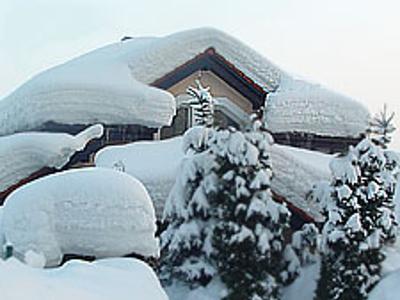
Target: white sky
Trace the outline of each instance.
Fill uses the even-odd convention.
[[[323,84],[362,101],[374,112],[380,109],[386,101],[397,114],[396,122],[399,129],[393,146],[400,151],[400,96],[398,92],[398,84],[400,69],[400,0],[269,0],[196,0],[25,0],[0,0],[0,99],[36,73],[93,49],[118,40],[123,36],[163,35],[189,28],[211,26],[221,29],[237,37],[285,69]]]

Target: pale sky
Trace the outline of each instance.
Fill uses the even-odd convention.
[[[357,99],[369,107],[372,113],[378,111],[385,102],[397,113],[396,124],[399,129],[393,147],[400,150],[400,96],[398,90],[398,83],[400,71],[400,0],[247,0],[243,1],[207,0],[63,0],[0,0],[0,98],[4,97],[19,85],[37,73],[88,51],[119,40],[123,36],[164,35],[186,29],[207,26],[216,27],[240,39],[281,67]]]

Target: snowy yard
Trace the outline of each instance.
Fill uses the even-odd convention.
[[[10,259],[6,261],[0,260],[0,299],[5,300],[69,300],[73,299],[80,300],[130,300],[134,299],[141,300],[167,300],[168,298],[162,288],[153,270],[143,262],[133,259],[118,258],[101,260],[91,263],[80,261],[71,261],[59,268],[55,269],[40,269],[32,268],[22,263],[15,259]]]

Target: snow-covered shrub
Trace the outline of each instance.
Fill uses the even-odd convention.
[[[379,146],[370,139],[364,139],[354,148],[350,148],[349,153],[345,156],[334,159],[331,164],[333,179],[331,185],[326,187],[326,191],[318,193],[324,198],[326,220],[322,232],[321,248],[322,258],[321,275],[317,290],[316,299],[366,299],[368,293],[380,278],[381,263],[385,257],[382,251],[382,243],[395,238],[397,224],[394,212],[394,198],[395,186],[394,169],[387,167],[393,164],[394,159],[390,159],[391,163],[388,163],[388,154]]]
[[[312,223],[302,225],[302,229],[295,232],[292,237],[292,245],[293,249],[297,255],[301,262],[303,266],[317,262],[316,261],[317,250],[319,235],[319,231],[317,227]]]
[[[15,256],[24,261],[29,250],[39,255],[43,255],[46,261],[46,266],[53,266],[59,264],[64,254],[73,254],[99,257],[113,257],[134,253],[144,256],[158,256],[158,240],[154,237],[156,229],[154,208],[146,190],[140,182],[128,174],[110,169],[96,168],[86,168],[67,171],[48,176],[27,184],[12,193],[5,201],[2,225],[5,241],[13,245]]]

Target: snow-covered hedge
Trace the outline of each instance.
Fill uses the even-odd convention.
[[[128,174],[113,170],[100,168],[87,168],[67,171],[48,176],[27,184],[12,193],[6,200],[3,210],[2,226],[6,242],[14,246],[14,255],[23,260],[28,251],[33,251],[44,256],[48,267],[59,264],[63,254],[74,254],[95,256],[99,258],[120,256],[132,253],[148,256],[157,256],[159,251],[158,240],[154,237],[156,229],[154,209],[150,198],[144,186],[137,180]]]
[[[168,299],[157,278],[151,268],[139,260],[117,258],[119,259],[107,259],[101,260],[91,263],[80,261],[71,261],[60,268],[56,269],[47,270],[31,268],[15,259],[10,259],[6,261],[0,260],[0,299],[5,300],[69,300],[73,299],[80,300],[108,300],[112,299],[119,300],[166,300]]]

